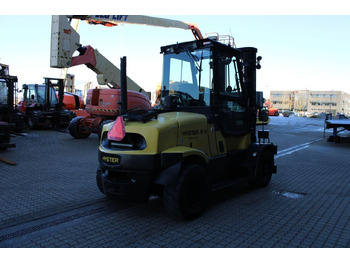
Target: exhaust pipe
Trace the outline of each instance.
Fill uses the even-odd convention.
[[[127,83],[126,64],[126,58],[125,56],[121,58],[120,73],[121,71],[120,77],[121,77],[120,81],[121,85],[121,102],[120,100],[121,108],[121,115],[126,114],[127,110]]]

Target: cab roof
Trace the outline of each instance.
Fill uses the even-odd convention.
[[[205,39],[203,39],[186,42],[169,45],[161,47],[161,53],[166,54],[175,53],[179,53],[187,50],[191,51],[197,49],[209,47],[213,47],[220,50],[233,53],[236,55],[240,55],[241,53],[239,49],[222,43],[209,38]]]

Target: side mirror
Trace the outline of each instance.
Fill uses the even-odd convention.
[[[266,122],[268,121],[268,110],[265,109],[267,108],[263,108],[259,109],[259,121]]]
[[[261,62],[262,58],[263,57],[259,56],[257,58],[257,63],[256,67],[257,69],[261,69],[260,60]]]

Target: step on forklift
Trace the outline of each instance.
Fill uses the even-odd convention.
[[[277,146],[270,142],[268,131],[257,131],[256,124],[257,112],[262,112],[258,119],[266,121],[263,108],[263,99],[257,99],[256,86],[256,69],[260,68],[261,57],[256,57],[257,49],[252,47],[238,48],[222,43],[216,39],[206,38],[162,47],[163,61],[163,73],[160,105],[149,110],[126,110],[127,99],[122,100],[123,111],[116,121],[103,126],[99,148],[99,165],[96,177],[98,189],[106,196],[125,200],[148,201],[150,194],[163,198],[164,207],[170,215],[190,219],[198,218],[208,206],[213,191],[236,184],[245,182],[256,188],[267,186],[271,180],[272,174],[278,172],[273,157],[277,152]]]
[[[74,113],[67,109],[63,109],[64,85],[63,79],[53,78],[44,78],[44,84],[24,84],[23,87],[24,92],[23,96],[23,100],[19,102],[18,109],[24,114],[30,129],[37,129],[46,126],[52,126],[56,128],[66,128],[71,120],[75,117]],[[57,97],[55,89],[58,89],[58,97]]]

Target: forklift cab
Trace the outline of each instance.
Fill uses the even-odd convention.
[[[203,113],[207,115],[208,121],[214,121],[224,136],[241,136],[250,133],[255,136],[256,108],[255,86],[256,68],[256,48],[245,48],[237,49],[210,39],[202,40],[162,47],[161,51],[164,55],[161,100],[164,108],[170,110],[177,110]]]
[[[23,97],[29,107],[34,107],[44,111],[48,111],[61,110],[63,105],[63,90],[64,86],[63,83],[63,79],[48,78],[44,78],[45,82],[44,84],[30,84],[28,85],[24,84],[23,87],[24,92]],[[58,91],[58,95],[56,95],[55,87]]]
[[[55,90],[52,88],[48,88],[47,91],[45,85],[29,84],[31,85],[23,85],[24,95],[23,94],[24,100],[28,103],[28,107],[29,106],[33,104],[39,105],[44,107],[45,103],[46,92],[49,92],[48,97],[48,101],[50,105],[49,107],[55,107],[58,103],[57,96],[56,98]]]

